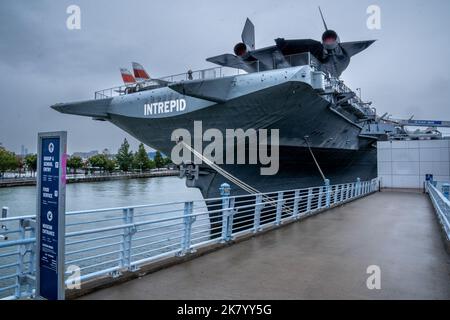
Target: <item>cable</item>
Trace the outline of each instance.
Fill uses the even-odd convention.
[[[193,148],[185,143],[183,140],[179,142],[185,147],[193,154],[209,166],[215,170],[221,175],[235,184],[239,187],[251,194],[261,194],[265,201],[277,201],[254,188],[226,171],[209,159],[204,156]],[[292,210],[290,208],[283,205],[283,209],[284,209],[290,213],[292,213]],[[271,205],[276,206],[273,202]]]
[[[304,139],[306,143],[312,157],[321,175],[324,182],[326,182],[326,178],[321,169],[318,163],[310,146],[308,140],[308,136],[305,136]]]

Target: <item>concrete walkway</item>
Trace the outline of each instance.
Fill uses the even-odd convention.
[[[83,297],[83,299],[450,299],[450,258],[445,251],[432,206],[426,195],[412,192],[394,192],[390,191],[375,194],[307,219],[261,235],[198,258],[116,286],[98,291]],[[378,265],[381,269],[381,290],[369,290],[365,284],[369,275],[365,271],[369,265]]]

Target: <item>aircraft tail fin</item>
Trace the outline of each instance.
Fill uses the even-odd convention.
[[[141,64],[134,62],[132,62],[133,69],[134,75],[137,81],[144,81],[149,80],[151,79],[147,72],[146,72],[144,68]]]
[[[120,68],[121,75],[124,83],[126,85],[128,85],[136,83],[136,80],[132,74],[128,69],[124,68]]]
[[[345,50],[347,54],[351,57],[357,54],[366,49],[376,41],[377,40],[370,40],[366,41],[362,41],[346,42],[341,43],[341,47]]]
[[[246,45],[252,50],[255,50],[255,28],[253,24],[249,18],[247,18],[241,36],[242,42]]]

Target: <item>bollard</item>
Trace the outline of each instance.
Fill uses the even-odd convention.
[[[231,192],[231,188],[229,184],[225,183],[224,183],[219,187],[220,194],[222,198],[222,242],[225,242],[229,240],[228,238],[229,216],[230,199],[229,197]]]
[[[442,186],[442,192],[445,198],[449,200],[450,200],[449,195],[450,197],[450,184],[448,183],[443,183]]]

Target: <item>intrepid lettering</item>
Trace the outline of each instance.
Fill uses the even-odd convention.
[[[187,104],[185,99],[176,99],[172,100],[168,100],[163,102],[150,103],[144,104],[144,115],[146,116],[153,115],[170,113],[177,112],[181,112],[185,110]]]

